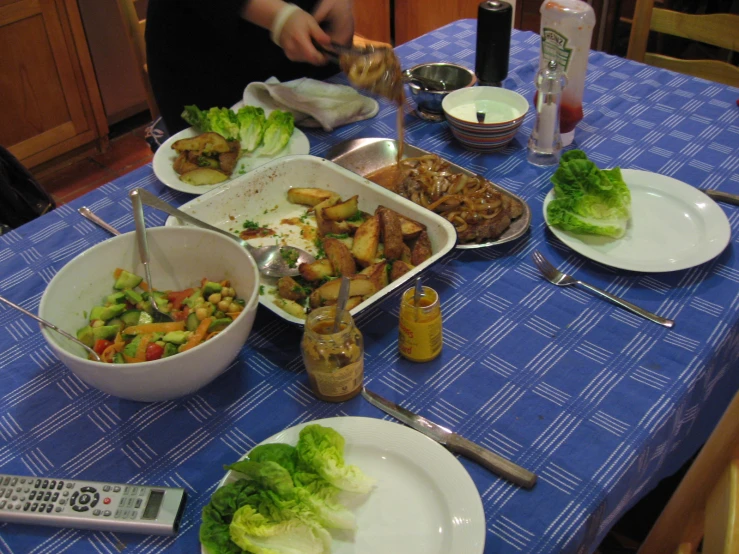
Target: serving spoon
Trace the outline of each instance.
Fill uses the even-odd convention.
[[[296,247],[275,245],[256,247],[235,235],[204,222],[170,205],[144,189],[136,188],[142,202],[147,205],[165,212],[192,225],[217,232],[237,241],[252,254],[261,273],[267,276],[274,277],[295,276],[300,274],[298,267],[303,263],[311,263],[315,261],[315,257],[309,253]]]
[[[27,310],[5,298],[0,295],[0,301],[28,316],[40,323],[46,327],[52,329],[66,338],[80,345],[94,357],[97,362],[102,362],[102,360],[98,354],[94,350],[72,335],[61,329],[55,325],[39,317]]]

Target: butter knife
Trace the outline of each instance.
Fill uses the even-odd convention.
[[[533,488],[537,480],[537,476],[531,472],[463,437],[376,394],[363,387],[362,396],[371,404],[442,445],[451,451],[464,456],[476,462],[497,475],[527,489]]]
[[[735,205],[739,205],[739,195],[732,194],[716,190],[704,189],[698,189],[700,190],[711,198],[716,201],[720,201]]]

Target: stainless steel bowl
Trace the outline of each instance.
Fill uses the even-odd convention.
[[[417,107],[417,113],[421,118],[438,121],[444,118],[442,106],[443,99],[449,92],[463,88],[474,86],[477,81],[474,71],[453,63],[423,63],[406,70],[403,76]]]

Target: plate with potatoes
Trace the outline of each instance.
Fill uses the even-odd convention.
[[[153,159],[153,169],[156,176],[161,182],[173,189],[191,194],[200,195],[270,161],[284,156],[308,154],[310,150],[310,144],[306,135],[300,129],[295,128],[288,144],[278,153],[273,156],[258,156],[258,151],[252,154],[241,152],[239,141],[228,141],[217,133],[212,132],[200,133],[192,127],[175,134],[157,149]]]
[[[261,276],[260,303],[281,317],[301,325],[311,309],[336,303],[338,297],[340,277],[347,276],[350,280],[348,308],[355,315],[397,288],[410,286],[414,276],[454,248],[457,236],[453,225],[442,217],[411,202],[325,159],[308,155],[296,155],[273,160],[244,175],[235,178],[181,206],[182,210],[257,246],[278,244],[303,248],[317,257],[315,262],[298,266],[299,276],[278,279]],[[173,217],[169,217],[164,225],[184,225]]]

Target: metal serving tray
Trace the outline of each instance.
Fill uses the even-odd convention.
[[[417,274],[438,260],[453,248],[457,237],[453,225],[442,217],[328,160],[309,155],[285,156],[269,162],[208,192],[182,205],[180,209],[201,220],[229,232],[238,233],[247,219],[274,230],[279,236],[279,242],[302,248],[314,254],[318,251],[312,239],[303,236],[304,227],[287,221],[305,216],[306,206],[288,203],[287,192],[291,187],[316,187],[334,191],[346,199],[357,194],[360,210],[371,213],[381,204],[425,225],[432,247],[431,257],[354,308],[350,312],[353,316],[399,287],[409,287]],[[300,324],[304,321],[284,311],[274,303],[275,296],[269,292],[275,287],[277,279],[260,275],[260,282],[265,288],[259,299],[261,304],[286,320]],[[249,240],[256,246],[275,244],[276,236]],[[171,216],[165,222],[166,226],[184,225],[176,218]],[[312,216],[306,226],[315,227]]]
[[[364,177],[375,171],[395,163],[397,156],[397,143],[394,139],[375,138],[351,139],[332,147],[326,157],[337,164]],[[457,244],[456,249],[473,249],[503,244],[517,239],[523,235],[530,226],[531,214],[529,206],[522,198],[491,182],[492,186],[502,194],[520,201],[524,209],[522,215],[511,223],[508,228],[498,239],[482,243]],[[418,148],[406,143],[404,149],[404,158],[414,157],[431,154],[431,152]],[[472,177],[477,177],[475,173],[450,162],[450,171],[457,173],[462,173]]]

